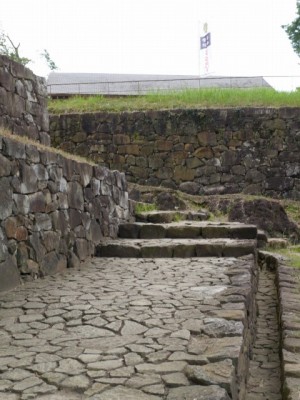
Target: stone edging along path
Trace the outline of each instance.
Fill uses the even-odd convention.
[[[276,274],[276,280],[278,295],[278,313],[281,338],[281,365],[283,385],[282,394],[283,400],[300,400],[300,269],[291,267],[286,265],[283,258],[275,254],[267,252],[259,252],[260,262],[266,264],[269,269],[273,270]]]

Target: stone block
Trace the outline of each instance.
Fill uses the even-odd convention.
[[[42,242],[47,252],[50,252],[59,248],[60,237],[60,233],[59,232],[47,231],[42,233]]]
[[[29,199],[28,195],[17,194],[13,194],[14,208],[19,214],[24,215],[28,214],[30,205]]]
[[[15,257],[12,256],[8,254],[6,260],[2,262],[0,260],[0,277],[1,275],[0,284],[0,291],[5,291],[13,288],[17,286],[20,282],[20,275],[18,270],[16,261]]]
[[[43,260],[46,253],[46,250],[42,243],[41,237],[40,237],[39,233],[35,232],[29,236],[30,252],[30,258],[39,263]]]
[[[167,396],[167,400],[196,400],[194,399],[201,400],[231,400],[225,389],[221,388],[216,385],[205,386],[199,385],[192,385],[190,386],[184,386],[176,388],[170,388],[169,392]]]
[[[120,145],[118,148],[118,154],[136,155],[139,155],[140,153],[140,145],[134,144],[129,144],[127,145]]]
[[[27,245],[23,242],[21,243],[19,243],[17,247],[16,257],[17,263],[18,268],[21,273],[21,274],[28,273],[27,265],[28,259],[28,249]]]
[[[32,231],[38,232],[43,231],[47,231],[52,229],[52,220],[50,215],[43,213],[35,213],[34,217],[34,224],[32,228]]]
[[[213,158],[213,153],[211,148],[209,147],[201,147],[197,149],[196,149],[193,155],[198,158],[201,159],[209,159]]]
[[[205,242],[197,244],[196,245],[196,256],[199,257],[222,257],[224,244],[222,243],[208,243],[210,242],[204,243]]]
[[[126,145],[130,143],[130,136],[129,136],[125,134],[115,134],[111,137],[113,138],[113,143],[117,145]]]
[[[174,246],[173,255],[174,258],[188,258],[195,257],[196,255],[196,249],[195,244],[183,244],[181,245],[179,244]]]
[[[156,147],[158,151],[169,151],[171,150],[173,146],[173,142],[172,141],[162,140],[157,140],[156,143]]]
[[[146,244],[141,247],[141,257],[144,258],[172,258],[173,254],[174,246],[172,245],[167,246],[158,244],[152,244],[154,245],[148,244]]]
[[[5,157],[1,154],[0,155],[0,178],[5,176],[9,176],[11,172],[11,162]]]
[[[95,220],[92,220],[90,226],[91,241],[95,243],[96,244],[98,244],[103,237],[100,224]]]
[[[200,184],[199,184],[195,182],[191,182],[187,181],[189,182],[184,182],[179,185],[179,190],[183,191],[184,192],[189,194],[196,195],[200,193],[201,188]]]
[[[80,260],[82,261],[84,260],[91,255],[88,250],[89,250],[88,244],[87,240],[83,239],[78,239],[75,241],[75,245],[74,247],[75,253]]]
[[[11,139],[7,138],[3,138],[4,146],[4,155],[7,155],[12,157],[16,159],[25,159],[26,156],[25,145],[24,143],[15,141]]]
[[[38,188],[37,182],[37,177],[34,170],[33,166],[30,166],[23,162],[22,162],[20,166],[20,192],[23,194],[27,194],[36,192]]]
[[[39,163],[40,161],[40,155],[39,151],[36,146],[27,144],[25,148],[26,153],[26,157],[29,162],[34,163]],[[37,164],[35,165],[39,165],[41,164]]]
[[[208,147],[217,145],[217,137],[215,132],[204,131],[197,134],[198,140],[200,146],[208,146]]]
[[[59,272],[63,272],[67,267],[67,259],[66,257],[62,255],[57,253],[56,251],[52,251],[44,256],[43,260],[41,262],[41,270],[44,275],[51,275],[55,274]]]
[[[1,187],[0,194],[0,220],[3,220],[7,218],[12,214],[13,206],[13,198],[12,196],[13,194],[11,186],[11,180],[6,177],[2,177],[4,178],[0,178],[0,189]]]
[[[215,238],[227,238],[231,235],[229,233],[229,229],[227,226],[213,225],[211,226],[207,225],[209,226],[204,226],[202,229],[202,234],[203,238],[208,238],[206,239]]]
[[[69,222],[71,229],[73,229],[78,226],[82,224],[82,212],[75,209],[69,209]]]
[[[171,179],[173,176],[173,169],[169,167],[160,167],[155,173],[155,177],[156,177],[161,180]]]
[[[169,226],[167,229],[166,237],[171,238],[196,238],[201,236],[201,234],[202,228],[198,226],[194,226],[184,225],[185,226],[176,225],[174,226]]]
[[[152,169],[156,170],[162,167],[163,165],[163,158],[162,160],[161,156],[154,154],[156,155],[150,155],[148,158],[149,167]]]
[[[143,239],[157,238],[158,239],[165,238],[166,234],[166,230],[165,230],[164,226],[155,224],[145,224],[140,227],[139,237]]]
[[[202,165],[203,165],[204,161],[197,157],[190,157],[192,158],[187,158],[186,161],[186,165],[189,169],[193,169],[198,167]]]
[[[72,208],[78,209],[83,211],[84,207],[84,202],[82,186],[77,182],[71,182],[69,183],[68,184],[68,194],[67,192],[68,197],[69,207]]]
[[[140,258],[141,256],[140,248],[137,246],[129,246],[116,244],[112,244],[104,245],[106,244],[102,244],[96,247],[96,256],[103,257],[108,257],[135,258]]]
[[[5,69],[1,67],[0,68],[0,78],[1,86],[5,88],[8,91],[13,92],[14,90],[14,80],[11,74]]]
[[[80,177],[80,183],[85,187],[89,185],[93,175],[93,166],[91,165],[82,163],[81,165],[80,163],[80,171],[79,169]]]
[[[256,243],[250,240],[248,241],[233,243],[227,243],[224,248],[223,251],[223,256],[226,257],[241,257],[250,254],[254,254],[255,252],[256,247]]]
[[[29,205],[29,212],[36,213],[41,213],[45,212],[46,206],[46,202],[45,197],[42,192],[38,192],[28,195]]]
[[[128,223],[124,224],[120,224],[119,227],[118,236],[121,238],[129,238],[136,239],[140,237],[139,232],[140,234],[141,225],[132,223]]]
[[[174,170],[174,179],[177,181],[193,181],[193,180],[195,176],[195,171],[186,167],[180,166],[176,166]]]

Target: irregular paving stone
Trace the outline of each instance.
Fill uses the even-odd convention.
[[[88,388],[90,384],[90,380],[84,375],[75,375],[77,376],[72,376],[67,378],[60,383],[62,387],[69,388],[75,390],[79,389],[80,390],[84,390]]]
[[[121,334],[124,335],[140,334],[143,333],[148,330],[148,328],[144,326],[133,321],[125,321],[125,323],[121,331]]]
[[[100,361],[92,363],[89,363],[87,367],[90,369],[103,370],[110,370],[122,367],[123,363],[121,359],[120,361],[119,359],[117,360],[112,360]]]
[[[57,363],[55,362],[45,362],[47,363],[43,363],[35,364],[27,368],[30,370],[38,373],[41,374],[51,371],[52,371],[57,367]]]
[[[4,372],[6,373],[1,374],[1,380],[4,379],[6,379],[14,381],[18,381],[23,380],[33,375],[32,373],[24,369],[16,368],[15,369]]]
[[[230,321],[220,318],[206,318],[203,320],[204,324],[202,330],[205,334],[211,337],[215,337],[234,336],[242,335],[244,327],[243,328],[243,323],[239,321]]]
[[[186,363],[182,361],[174,361],[172,362],[166,362],[158,364],[147,363],[136,365],[136,370],[141,373],[157,372],[161,373],[174,372],[178,372],[182,371],[185,367]]]
[[[70,359],[66,358],[68,359],[64,359],[59,362],[59,367],[56,368],[55,372],[58,372],[70,375],[76,375],[81,373],[84,372],[85,368],[84,368],[83,364],[73,359],[69,358]]]
[[[27,389],[23,392],[26,393],[31,393],[40,395],[50,393],[55,393],[57,390],[56,386],[52,385],[49,385],[45,383],[42,384],[38,386],[35,386],[32,388]]]
[[[164,395],[165,391],[165,388],[163,384],[159,384],[161,385],[154,385],[142,387],[144,388],[142,390],[147,393],[160,395]]]
[[[223,361],[201,366],[187,366],[184,371],[187,377],[192,381],[200,384],[207,385],[218,385],[224,388],[230,395],[231,391],[231,386],[234,373],[234,367],[231,360],[227,359]]]
[[[32,377],[25,378],[24,380],[20,381],[16,384],[13,386],[13,390],[18,391],[16,392],[21,392],[29,388],[42,384],[43,382],[42,380],[34,376],[30,376]]]
[[[236,360],[238,359],[242,343],[242,338],[240,337],[218,338],[214,339],[208,338],[203,338],[193,337],[189,343],[188,350],[190,353],[202,355],[206,357],[211,361],[218,361],[223,360],[229,358]]]
[[[190,383],[185,374],[181,373],[173,373],[171,374],[167,374],[162,376],[162,378],[166,385],[170,387],[175,387],[189,385]]]
[[[108,385],[97,382],[96,382],[87,390],[84,393],[85,396],[89,396],[89,397],[102,392],[109,387]]]
[[[158,375],[149,373],[145,374],[140,374],[138,373],[134,375],[131,378],[126,381],[126,386],[128,386],[134,388],[140,388],[146,386],[154,385],[160,383],[162,378]]]
[[[167,397],[167,400],[183,400],[181,399],[190,400],[230,400],[230,398],[225,390],[217,386],[211,385],[213,386],[202,386],[199,385],[195,386],[185,386],[177,388],[171,388]]]
[[[105,329],[103,329],[90,325],[81,325],[81,326],[69,328],[69,332],[76,334],[78,337],[83,338],[88,338],[107,337],[114,336],[114,333],[109,330]]]
[[[121,386],[116,386],[118,387],[113,388],[102,393],[94,396],[93,397],[94,400],[116,400],[125,399],[154,400],[159,400],[162,398],[154,395],[148,394],[147,394],[142,391],[135,389],[125,387]]]
[[[14,383],[12,381],[5,379],[1,379],[0,384],[0,388],[1,392],[3,389],[3,391],[8,389],[12,387]]]

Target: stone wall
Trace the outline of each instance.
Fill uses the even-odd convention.
[[[36,76],[27,68],[22,65],[15,62],[4,56],[0,55],[0,126],[4,126],[14,133],[19,135],[26,136],[43,143],[49,145],[50,141],[48,133],[49,127],[49,122],[47,108],[47,93],[44,79]]]
[[[116,237],[119,222],[129,219],[128,196],[125,175],[117,171],[110,171],[106,168],[78,162],[40,146],[20,141],[15,137],[0,136],[0,290],[5,290],[18,284],[21,278],[33,278],[62,271],[66,268],[79,266],[80,262],[93,255],[95,246],[105,236]]]
[[[68,114],[58,116],[50,115],[50,134],[53,145],[76,154],[86,156],[99,163],[125,172],[128,180],[141,184],[158,185],[180,189],[194,194],[237,193],[260,194],[276,197],[285,197],[300,199],[300,108],[265,109],[253,108],[244,109],[150,111],[146,112],[117,113]]]

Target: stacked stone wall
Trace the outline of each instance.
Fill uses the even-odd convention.
[[[50,139],[48,134],[49,126],[49,121],[47,109],[47,93],[44,79],[34,75],[31,70],[18,63],[15,62],[4,56],[0,55],[0,125],[5,127],[15,134],[29,137],[44,144],[50,145]]]
[[[300,198],[300,108],[263,109],[257,108],[242,109],[223,109],[154,111],[126,113],[99,113],[54,115],[50,116],[50,134],[53,145],[76,154],[83,155],[103,165],[126,172],[127,180],[140,184],[157,185],[180,189],[193,194],[215,194],[244,192],[250,194],[261,194],[274,197]]]
[[[76,267],[88,257],[94,255],[95,245],[104,237],[116,237],[119,223],[129,219],[128,196],[125,175],[117,171],[110,171],[106,168],[78,162],[51,151],[7,137],[0,137],[0,290],[14,286],[23,278],[33,278],[62,271],[68,267]]]

